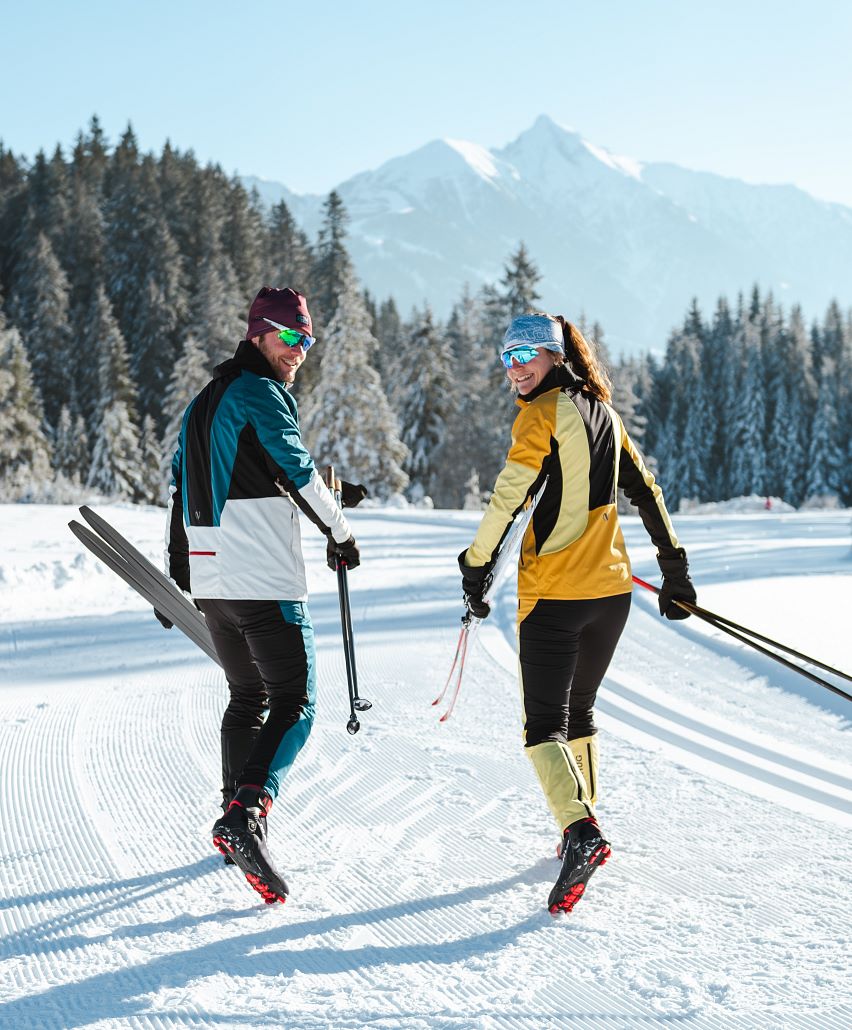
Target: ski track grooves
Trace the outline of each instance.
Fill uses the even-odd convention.
[[[786,755],[721,714],[702,722],[700,701],[666,699],[651,689],[673,658],[651,654],[660,630],[637,612],[602,696],[601,819],[615,851],[570,919],[550,920],[543,903],[558,868],[551,856],[557,836],[521,747],[516,674],[482,646],[472,651],[457,712],[444,726],[430,703],[446,677],[458,631],[454,585],[430,571],[417,581],[406,619],[398,620],[402,594],[385,585],[370,593],[356,575],[351,582],[360,691],[374,703],[355,738],[345,732],[348,705],[334,589],[326,584],[310,605],[318,626],[318,723],[270,817],[271,845],[294,891],[288,905],[266,908],[210,848],[209,831],[219,807],[219,723],[227,694],[223,674],[203,658],[169,660],[172,637],[160,638],[163,654],[140,663],[140,628],[147,614],[114,619],[102,669],[60,679],[58,664],[94,632],[89,620],[54,625],[58,648],[39,681],[10,642],[0,663],[13,682],[0,694],[0,816],[4,833],[0,869],[0,1027],[164,1027],[239,1026],[426,1028],[648,1027],[674,1023],[687,1028],[779,1025],[831,1030],[852,1024],[840,942],[847,932],[844,871],[848,851],[839,822],[852,782],[835,761]],[[795,841],[800,815],[755,796],[761,776],[803,804],[819,799],[827,819],[814,823],[821,876],[802,890]],[[440,566],[453,565],[439,517],[412,519],[419,535],[398,535],[418,555],[441,539]],[[406,520],[384,514],[359,516],[358,537],[375,547]],[[738,776],[737,786],[679,761],[704,749],[711,765]],[[697,669],[713,648],[689,644]],[[659,750],[637,745],[630,735],[638,726]],[[750,833],[731,842],[724,834],[744,822]]]

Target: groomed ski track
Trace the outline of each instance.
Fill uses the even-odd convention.
[[[74,509],[4,507],[1,567],[6,598],[0,617],[0,1027],[290,1027],[763,1027],[844,1028],[852,1024],[848,984],[852,794],[849,705],[692,620],[670,625],[659,619],[652,596],[637,594],[625,637],[600,696],[602,821],[614,851],[572,916],[554,922],[543,906],[556,872],[556,834],[520,745],[510,588],[472,650],[456,714],[442,727],[431,704],[449,671],[461,612],[455,556],[471,538],[478,513],[376,510],[353,513],[364,564],[349,577],[360,689],[374,704],[355,738],[346,733],[347,703],[335,577],[323,567],[323,540],[304,526],[321,679],[318,724],[270,818],[272,848],[291,884],[289,904],[266,908],[207,841],[217,804],[218,724],[226,694],[221,671],[176,632],[165,633],[125,586],[96,564],[64,527]],[[849,671],[848,608],[852,570],[848,514],[678,518],[703,604],[791,642]],[[95,507],[158,562],[164,513],[153,509]],[[651,550],[637,520],[626,520],[636,573],[657,581]],[[793,639],[777,627],[820,625]]]

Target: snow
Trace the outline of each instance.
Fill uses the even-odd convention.
[[[630,157],[617,155],[584,139],[583,144],[591,154],[608,167],[640,181],[643,166],[642,162]]]
[[[482,177],[489,180],[500,178],[500,172],[490,151],[484,147],[471,142],[446,138],[444,142],[450,147],[461,155],[468,165],[472,168]]]
[[[826,1030],[852,1024],[845,943],[852,914],[849,885],[852,814],[849,704],[694,619],[672,624],[659,619],[653,596],[637,589],[627,630],[600,695],[602,801],[598,812],[615,852],[571,917],[551,921],[543,906],[557,868],[551,855],[557,837],[520,745],[510,586],[480,632],[454,718],[441,727],[430,704],[448,673],[461,615],[455,556],[472,537],[480,513],[376,508],[351,513],[364,563],[350,578],[360,689],[374,704],[356,738],[346,734],[346,685],[334,578],[324,566],[324,540],[306,524],[303,531],[318,644],[320,691],[318,724],[270,818],[272,848],[292,885],[289,904],[267,909],[211,849],[206,836],[216,815],[218,723],[226,692],[221,672],[174,631],[165,634],[138,598],[86,553],[66,529],[72,507],[0,506],[0,827],[0,1027],[531,1027],[803,1027]],[[704,605],[849,672],[852,666],[848,616],[852,571],[849,511],[844,512],[697,514],[675,517]],[[162,553],[163,511],[120,504],[99,509],[156,561]],[[627,518],[625,532],[638,576],[657,582],[653,551],[638,520]]]

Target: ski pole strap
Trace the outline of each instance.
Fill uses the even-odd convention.
[[[852,695],[796,664],[762,646],[756,642],[758,640],[848,681],[852,681],[852,677],[821,662],[778,642],[693,604],[676,600],[672,602],[711,625],[746,644],[759,652],[852,702]],[[660,594],[660,589],[633,575],[634,582],[656,594]]]

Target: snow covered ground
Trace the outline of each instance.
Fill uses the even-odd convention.
[[[441,727],[430,704],[449,670],[461,613],[455,556],[472,536],[478,513],[374,509],[353,514],[365,564],[350,577],[361,693],[375,701],[356,738],[346,734],[346,691],[334,576],[324,568],[322,538],[304,527],[319,648],[320,699],[318,723],[270,820],[274,851],[292,887],[287,906],[266,907],[209,845],[208,830],[217,813],[218,723],[226,692],[221,672],[174,631],[165,633],[126,586],[88,555],[64,527],[75,511],[60,507],[0,506],[0,1027],[485,1027],[849,1027],[852,1023],[848,973],[852,839],[851,705],[702,624],[660,621],[652,595],[638,591],[625,636],[600,696],[602,800],[599,815],[615,852],[571,917],[553,921],[543,907],[557,867],[552,855],[557,836],[519,743],[511,593],[482,628],[456,715]],[[842,668],[852,669],[850,512],[679,517],[677,525],[691,558],[700,603]],[[99,508],[159,563],[163,513],[154,508]],[[658,581],[652,550],[637,520],[626,519],[636,574]]]

